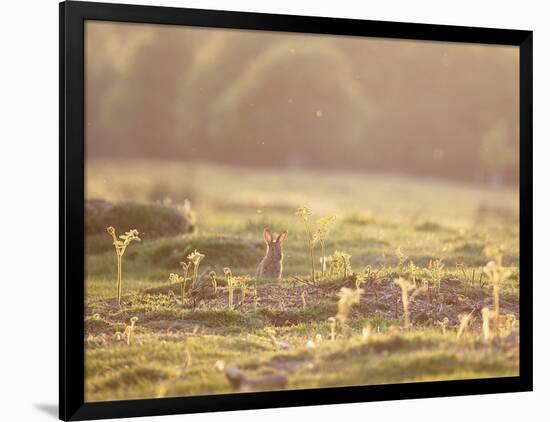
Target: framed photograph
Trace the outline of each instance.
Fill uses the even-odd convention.
[[[526,391],[532,389],[532,31],[480,28],[95,3],[71,1],[60,4],[60,419],[75,420]]]

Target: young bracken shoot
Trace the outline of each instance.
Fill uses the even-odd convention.
[[[182,268],[184,274],[183,275],[183,280],[185,284],[182,284],[182,303],[183,301],[185,285],[188,279],[188,275],[191,264],[190,262],[181,261],[180,264],[180,265]]]
[[[129,346],[132,344],[133,340],[135,323],[138,321],[138,317],[132,317],[130,320],[130,325],[127,325],[125,330],[124,333],[125,338],[126,336],[127,345]]]
[[[341,251],[335,251],[329,258],[329,275],[337,275],[341,273],[343,280],[352,272],[350,260],[352,256],[348,254]]]
[[[327,258],[325,254],[325,247],[326,241],[328,237],[336,219],[337,216],[331,215],[320,218],[318,221],[317,227],[313,234],[313,247],[319,242],[321,249],[321,272],[322,276],[325,276],[326,270]]]
[[[205,256],[206,255],[202,254],[196,250],[195,249],[192,253],[187,256],[187,258],[193,265],[193,275],[191,288],[195,290],[195,286],[198,279],[198,271],[200,263]]]
[[[310,218],[312,214],[311,210],[306,207],[299,207],[295,214],[303,219],[305,225],[308,244],[309,252],[310,250],[311,266],[311,282],[315,284],[315,272],[314,249],[313,232],[311,227]]]
[[[353,305],[359,304],[361,296],[364,290],[360,289],[352,289],[343,287],[338,294],[339,299],[338,304],[338,310],[336,318],[340,323],[343,329],[347,330],[348,326],[347,323],[350,311]]]
[[[122,289],[122,257],[128,245],[133,241],[142,241],[139,237],[139,233],[135,228],[129,231],[122,235],[117,239],[115,227],[111,226],[107,228],[107,232],[112,236],[117,258],[117,304],[120,305],[121,303]]]
[[[407,280],[402,278],[394,279],[394,283],[398,285],[401,289],[401,299],[403,308],[404,320],[404,328],[407,329],[410,327],[409,314],[409,292],[413,291],[417,287],[413,283]]]
[[[210,271],[208,275],[212,283],[212,287],[215,294],[217,291],[217,282],[216,275],[215,271]]]
[[[233,278],[231,270],[228,266],[224,268],[224,273],[226,281],[228,293],[228,307],[232,310],[234,306],[233,303],[235,283],[234,276]]]
[[[398,270],[401,275],[405,263],[408,259],[408,256],[404,254],[401,248],[402,247],[398,247],[395,252],[398,259]]]
[[[440,292],[441,282],[443,276],[443,272],[444,264],[442,259],[433,259],[435,260],[430,260],[429,264],[429,268],[431,276],[433,286],[436,288],[438,293]]]
[[[332,342],[333,341],[335,340],[336,332],[336,322],[337,322],[336,318],[332,317],[330,317],[329,316],[328,321],[330,324],[331,332],[330,337]]]
[[[365,273],[356,273],[355,275],[354,273],[356,289],[359,289],[365,282],[366,284],[366,278],[364,274]]]
[[[494,308],[491,314],[494,319],[494,325],[498,330],[500,313],[499,289],[503,282],[505,282],[512,274],[512,270],[503,266],[503,248],[500,246],[487,246],[484,250],[485,255],[490,258],[492,258],[483,269],[484,274],[486,274],[489,280],[493,285],[493,304]]]
[[[180,275],[174,273],[170,273],[169,277],[169,281],[173,283],[178,283],[180,284],[181,292],[181,303],[184,304],[185,300],[185,293],[187,278],[186,276],[178,276]]]
[[[444,317],[443,320],[439,321],[437,321],[437,325],[439,325],[440,326],[442,330],[442,334],[446,334],[447,327],[449,323],[449,321],[448,317]]]
[[[461,314],[458,316],[460,322],[459,327],[457,333],[457,338],[461,338],[468,328],[469,325],[473,314],[473,311],[468,314]]]

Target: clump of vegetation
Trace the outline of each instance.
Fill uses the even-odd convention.
[[[339,299],[338,304],[338,312],[335,318],[339,321],[343,329],[343,330],[347,331],[348,327],[348,320],[349,314],[353,305],[359,304],[361,296],[364,290],[360,289],[352,289],[343,287],[338,294]]]
[[[488,320],[492,317],[495,329],[498,333],[500,316],[500,301],[499,290],[501,285],[512,275],[513,271],[509,268],[504,267],[503,262],[503,247],[501,246],[491,245],[486,247],[484,250],[485,255],[491,259],[484,268],[483,271],[487,276],[493,287],[493,310],[491,311],[487,309],[483,316]],[[484,319],[484,332],[486,340],[491,337],[491,332],[490,323]]]
[[[185,303],[186,289],[187,278],[186,275],[182,276],[178,276],[180,275],[174,273],[170,273],[169,277],[169,281],[176,284],[180,284],[181,292],[180,291],[181,303],[183,304]]]
[[[117,258],[117,304],[120,305],[121,303],[122,289],[122,257],[124,254],[128,245],[133,241],[142,241],[139,237],[139,232],[135,229],[130,230],[123,235],[121,235],[117,239],[115,227],[109,226],[106,231],[112,236]]]
[[[442,259],[433,259],[435,260],[430,260],[429,264],[429,268],[431,279],[432,284],[439,294],[441,286],[441,281],[443,276],[443,272],[444,264]]]
[[[138,317],[133,316],[130,320],[130,324],[126,326],[125,330],[123,334],[126,339],[127,345],[129,346],[132,344],[134,335],[134,331],[135,325],[138,320]]]
[[[181,276],[181,301],[183,305],[185,298],[186,283],[187,284],[189,270],[191,263],[189,262],[182,261],[181,260],[180,265],[182,267],[183,273],[184,273],[182,278]]]
[[[190,261],[181,261],[180,265],[183,271],[183,277],[175,273],[170,273],[169,278],[170,282],[180,284],[180,295],[182,306],[185,302],[187,293],[187,282],[191,280],[190,290],[193,294],[197,286],[196,286],[199,276],[198,272],[201,260],[202,261],[206,255],[200,253],[196,249],[186,257]],[[189,270],[191,269],[191,265],[193,265],[193,273],[190,279],[189,277]],[[216,287],[215,282],[215,272],[213,284],[214,292]],[[212,280],[211,274],[209,276]]]
[[[335,318],[344,326],[347,322],[352,306],[360,303],[361,294],[363,293],[363,289],[351,289],[343,287],[338,294],[339,299],[338,304],[338,312]]]
[[[295,214],[303,219],[305,225],[307,240],[307,246],[309,251],[311,263],[311,282],[315,283],[316,279],[315,262],[315,248],[318,243],[320,246],[321,252],[321,256],[320,260],[321,264],[321,275],[324,276],[326,272],[327,262],[328,260],[326,254],[326,241],[335,222],[337,216],[333,215],[324,216],[317,221],[315,228],[312,226],[310,218],[313,212],[307,207],[299,207]]]
[[[350,259],[351,259],[351,255],[341,251],[336,251],[328,258],[329,266],[328,274],[332,276],[341,274],[342,278],[345,279],[352,271]]]
[[[408,268],[408,272],[410,276],[412,282],[416,287],[417,283],[417,280],[416,280],[418,269],[418,268],[411,259],[409,262]]]
[[[249,283],[252,279],[250,276],[244,275],[245,276],[233,277],[234,281],[234,284],[240,288],[241,294],[241,302],[244,303],[244,302],[248,293],[252,293],[255,289],[255,287],[250,287]]]
[[[321,273],[323,277],[326,272],[326,262],[327,258],[325,252],[325,244],[328,237],[336,219],[337,216],[331,215],[320,218],[318,221],[317,227],[313,235],[313,247],[319,242],[321,249]]]
[[[408,259],[409,257],[402,251],[401,247],[398,247],[395,251],[396,257],[397,255],[398,262],[397,266],[399,274],[402,274],[404,269],[404,265]]]
[[[354,274],[355,279],[355,283],[356,289],[360,289],[363,284],[366,283],[366,278],[364,273],[358,273]]]
[[[394,283],[400,287],[401,291],[401,300],[403,309],[404,325],[404,329],[410,329],[409,304],[409,299],[415,297],[421,293],[425,290],[425,286],[417,286],[412,282],[406,279],[400,277],[396,279],[395,278]]]
[[[224,268],[224,273],[227,286],[228,294],[228,307],[231,309],[235,308],[234,307],[234,290],[236,286],[235,280],[229,267],[225,267],[227,268]]]

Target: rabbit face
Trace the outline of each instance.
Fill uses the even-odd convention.
[[[279,261],[283,260],[282,259],[282,244],[275,240],[271,242],[271,243],[267,245],[268,249],[268,256],[270,256],[272,260]]]
[[[267,251],[266,255],[270,260],[277,261],[281,261],[283,257],[282,252],[282,246],[288,234],[287,231],[282,232],[277,238],[274,238],[269,228],[264,228],[264,239],[267,246]]]

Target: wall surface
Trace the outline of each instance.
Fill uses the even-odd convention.
[[[2,267],[8,269],[2,273],[1,319],[2,335],[0,382],[3,402],[0,412],[2,420],[23,420],[32,421],[53,420],[57,417],[58,271],[57,265],[58,211],[58,82],[58,10],[56,1],[29,0],[22,2],[2,2],[2,61],[0,84],[2,115],[0,130],[0,174],[2,198],[0,240]],[[527,29],[535,30],[535,164],[535,269],[535,393],[531,393],[377,403],[208,414],[185,416],[188,421],[211,421],[221,417],[227,422],[278,421],[286,419],[328,420],[345,419],[432,421],[497,420],[501,421],[542,420],[547,418],[545,405],[550,393],[550,342],[547,330],[550,318],[545,309],[550,290],[545,271],[546,237],[549,233],[550,204],[547,193],[547,181],[550,177],[547,113],[545,102],[549,95],[550,58],[548,54],[550,35],[545,2],[532,0],[516,1],[498,0],[447,2],[434,0],[361,2],[348,0],[326,2],[281,0],[259,2],[251,0],[206,0],[168,1],[155,0],[142,3],[172,6],[399,21]],[[181,420],[179,416],[139,419],[144,422],[156,420],[170,421]]]

